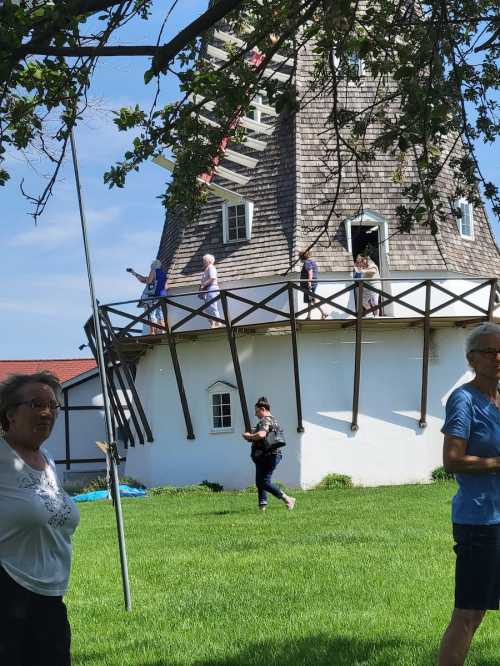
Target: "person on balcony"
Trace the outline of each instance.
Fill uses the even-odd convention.
[[[452,519],[456,558],[455,581],[455,602],[451,620],[442,638],[437,666],[463,666],[473,637],[488,610],[498,610],[500,598],[500,396],[499,391],[500,369],[500,324],[484,323],[473,329],[466,342],[466,357],[475,374],[474,379],[453,390],[446,404],[446,419],[442,429],[444,434],[443,463],[446,470],[455,474],[458,490],[452,501]]]
[[[381,290],[380,272],[377,265],[370,256],[366,256],[361,267],[362,278],[366,280],[371,280],[367,284],[363,290],[362,304],[364,312],[369,314],[366,316],[378,316],[379,312],[378,308],[379,302],[379,294],[366,288],[368,286]],[[376,308],[375,311],[371,309]]]
[[[310,249],[300,252],[299,256],[303,263],[300,276],[301,286],[307,290],[304,294],[304,303],[306,303],[308,307],[307,320],[311,320],[311,310],[317,300],[315,297],[315,293],[318,285],[318,265],[312,257],[312,253]],[[321,314],[321,319],[326,319],[328,315],[320,305],[318,308]]]
[[[255,404],[255,412],[258,422],[251,432],[242,433],[243,438],[252,445],[251,450],[251,457],[256,467],[256,485],[258,493],[258,506],[261,511],[265,511],[268,503],[267,496],[268,492],[283,502],[289,510],[293,509],[296,501],[294,497],[289,496],[272,483],[272,475],[284,456],[279,448],[268,450],[266,443],[266,438],[273,425],[277,425],[276,419],[271,415],[269,400],[265,397],[260,397]]]
[[[138,280],[145,285],[138,307],[142,307],[146,310],[151,306],[153,302],[158,300],[159,297],[167,295],[167,276],[160,261],[156,259],[151,263],[150,272],[147,276],[139,274],[132,268],[127,268],[127,272],[130,272]],[[159,306],[150,313],[149,318],[151,325],[148,332],[146,324],[144,332],[153,335],[157,333],[161,333],[161,329],[155,326],[155,322],[160,326],[164,326],[164,322],[162,308]]]
[[[70,574],[72,551],[71,539],[79,521],[79,512],[76,505],[65,492],[57,476],[55,464],[41,445],[50,435],[60,408],[61,387],[57,377],[47,371],[29,375],[13,374],[0,384],[0,642],[0,663],[4,666],[70,666],[71,631],[63,598],[67,588]]]
[[[219,289],[214,255],[207,254],[202,257],[203,265],[203,271],[201,277],[199,291],[199,295],[202,300],[209,301],[216,297],[219,293]],[[220,318],[218,303],[218,299],[207,306],[206,311],[209,316],[216,318]],[[216,319],[210,319],[210,328],[219,328],[222,324]]]

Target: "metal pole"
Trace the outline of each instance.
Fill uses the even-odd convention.
[[[109,451],[110,466],[112,477],[112,492],[117,526],[122,579],[126,611],[131,611],[131,600],[127,558],[121,502],[119,488],[119,480],[117,466],[119,457],[116,443],[113,439],[113,431],[109,396],[107,386],[105,365],[98,305],[96,300],[93,279],[91,261],[84,210],[81,191],[77,157],[73,129],[70,133],[70,140],[79,208],[87,271],[93,315],[95,332],[97,357],[103,400],[107,440]]]

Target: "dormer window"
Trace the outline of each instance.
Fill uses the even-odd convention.
[[[473,205],[465,199],[460,199],[457,206],[459,214],[458,219],[458,225],[460,236],[465,239],[473,240],[474,236],[473,217]]]
[[[334,52],[333,57],[333,65],[339,78],[345,79],[349,82],[356,82],[360,80],[364,74],[364,62],[358,54],[354,54],[339,57]]]
[[[246,201],[234,204],[230,203],[224,204],[222,212],[223,228],[223,243],[234,243],[249,240],[251,236],[253,213],[253,203]]]

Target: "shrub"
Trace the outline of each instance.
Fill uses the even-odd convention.
[[[203,480],[200,485],[202,486],[206,486],[208,488],[213,492],[222,492],[224,488],[223,489],[223,485],[216,482],[210,482],[207,480]]]
[[[71,492],[80,494],[102,490],[107,490],[106,476],[99,476],[80,487],[76,486],[71,486]],[[120,484],[127,485],[133,488],[137,488],[143,490],[147,487],[132,477],[123,476],[125,477],[120,478]]]
[[[196,484],[194,485],[189,485],[180,487],[170,486],[163,486],[151,488],[148,491],[149,495],[155,496],[160,495],[175,495],[198,494],[208,494],[214,492],[211,488],[206,485],[200,484]]]
[[[432,481],[445,481],[454,479],[453,473],[447,472],[442,465],[434,469],[431,474]]]
[[[327,475],[316,485],[314,489],[321,490],[329,490],[339,488],[349,488],[353,487],[352,478],[346,475],[334,474],[333,473]]]

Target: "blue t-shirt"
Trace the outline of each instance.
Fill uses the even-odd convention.
[[[491,400],[475,387],[470,384],[466,384],[451,392],[446,405],[446,419],[442,429],[445,434],[467,440],[466,454],[486,458],[500,456],[500,410]],[[452,519],[454,523],[487,525],[500,523],[500,472],[488,472],[484,473],[461,473],[455,475],[459,488],[452,501]]]
[[[315,261],[311,259],[307,259],[304,263],[301,272],[301,280],[307,280],[309,271],[312,271],[311,287],[313,290],[316,289],[318,282],[317,283],[318,277],[318,267]],[[308,286],[304,284],[303,286]]]

